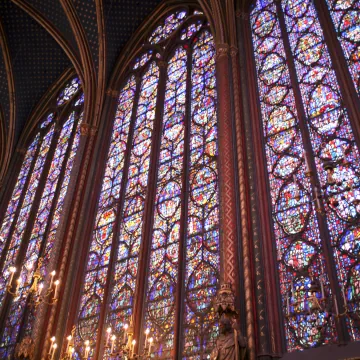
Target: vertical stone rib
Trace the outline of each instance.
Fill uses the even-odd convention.
[[[250,360],[255,359],[255,339],[254,320],[252,306],[253,301],[252,296],[252,281],[251,260],[248,226],[248,213],[246,189],[246,179],[244,165],[244,150],[241,126],[240,90],[238,81],[239,77],[238,66],[238,52],[236,48],[231,48],[230,52],[233,80],[234,106],[236,139],[236,148],[238,160],[238,170],[239,188],[240,206],[241,228],[241,236],[243,256],[243,267],[244,277],[245,299],[246,323],[246,334],[248,342],[248,347],[250,355]]]

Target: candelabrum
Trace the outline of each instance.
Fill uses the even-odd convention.
[[[133,323],[131,319],[130,324],[131,325],[125,324],[123,328],[123,336],[118,336],[115,334],[113,334],[111,327],[108,327],[106,333],[105,348],[105,352],[107,352],[110,359],[114,360],[143,359],[150,359],[152,350],[154,345],[154,339],[150,335],[150,330],[146,329],[144,333],[145,337],[144,346],[141,353],[136,353],[135,351],[136,339],[133,338],[134,331],[133,330]]]
[[[146,329],[144,333],[145,337],[144,346],[141,353],[135,353],[136,339],[133,338],[134,332],[132,319],[131,318],[130,325],[126,324],[123,326],[123,335],[113,332],[111,327],[108,327],[106,331],[106,337],[104,341],[104,354],[106,354],[106,358],[110,360],[141,360],[150,359],[154,345],[154,338],[150,336],[150,330]],[[81,358],[88,360],[92,349],[92,344],[89,340],[85,340],[82,350],[75,349],[74,337],[75,333],[75,325],[70,333],[72,334],[67,337],[67,345],[61,357],[61,360],[73,360],[76,350]],[[48,355],[48,360],[53,360],[58,346],[55,341],[55,337],[52,336],[50,349]]]
[[[326,311],[326,306],[327,300],[324,289],[325,280],[322,275],[317,279],[312,278],[308,289],[305,284],[296,288],[292,282],[286,298],[286,313],[287,317],[303,314],[304,315],[311,315]],[[333,295],[333,300],[335,313],[333,314],[336,319],[346,315],[348,312],[348,308],[344,285],[341,292],[344,303],[344,312],[339,314],[339,310],[336,297]],[[313,320],[318,322],[318,319]]]
[[[354,178],[349,176],[345,181],[339,172],[336,176],[336,170],[340,167],[347,168],[350,164],[347,160],[345,150],[342,157],[336,160],[327,160],[323,161],[323,167],[326,172],[326,182],[320,187],[315,184],[314,188],[314,195],[312,200],[315,204],[316,210],[320,214],[324,215],[321,205],[321,199],[331,208],[336,209],[339,205],[339,200],[346,201],[348,204],[349,220],[356,218],[360,215],[360,199],[356,196],[355,191],[360,184],[355,184]],[[304,154],[306,169],[305,175],[313,180],[313,183],[315,183],[314,174],[311,170],[306,152]],[[300,199],[300,194],[298,190],[294,197]],[[295,175],[293,180],[297,183]],[[323,193],[319,190],[322,189]]]
[[[35,307],[42,303],[50,305],[54,305],[57,301],[59,285],[59,280],[54,281],[55,271],[52,272],[51,275],[50,285],[46,291],[44,289],[44,283],[40,281],[44,280],[43,279],[41,274],[41,270],[43,259],[39,257],[38,265],[36,269],[32,275],[33,270],[31,265],[27,268],[26,281],[22,284],[22,279],[21,275],[16,281],[14,290],[14,283],[13,285],[14,276],[17,271],[16,267],[10,267],[10,276],[9,281],[6,287],[6,291],[14,297],[18,297],[20,296],[25,297],[29,296],[29,305],[35,306]],[[19,292],[21,284],[22,286],[22,290],[23,291]]]

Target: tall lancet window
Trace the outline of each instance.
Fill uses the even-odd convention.
[[[90,341],[89,358],[109,358],[110,350],[107,329],[111,328],[111,334],[116,333],[119,339],[124,339],[124,325],[141,324],[140,339],[140,351],[147,336],[143,334],[147,327],[153,340],[152,353],[159,359],[177,358],[178,354],[184,358],[203,358],[217,335],[217,325],[211,305],[219,283],[219,212],[218,189],[216,89],[215,72],[215,45],[207,21],[202,12],[189,8],[184,8],[167,15],[151,32],[138,57],[133,61],[120,93],[92,235],[79,305],[75,348],[78,359],[86,353],[85,342]]]
[[[348,94],[338,80],[340,75],[329,49],[335,44],[327,44],[321,24],[319,9],[321,1],[258,0],[251,11],[251,29],[257,74],[258,88],[272,211],[274,239],[276,243],[281,302],[287,347],[288,351],[300,350],[345,340],[360,340],[359,324],[360,298],[360,260],[359,245],[360,217],[360,159],[352,119],[347,108]],[[343,57],[356,88],[358,91],[358,59],[359,25],[355,1],[326,1],[329,7],[328,20],[333,19],[335,27],[330,26],[345,52],[336,54]]]
[[[1,318],[5,320],[0,326],[1,331],[0,340],[0,358],[12,358],[15,345],[26,335],[30,335],[36,318],[36,308],[29,304],[30,298],[27,294],[34,282],[35,269],[40,268],[42,278],[39,284],[39,289],[44,285],[44,294],[48,289],[51,276],[48,271],[56,267],[56,259],[59,252],[60,228],[65,216],[64,206],[74,163],[80,140],[80,126],[83,114],[83,104],[84,98],[81,92],[79,78],[73,78],[53,101],[45,117],[40,121],[26,150],[23,162],[9,202],[2,219],[0,231],[0,298]],[[10,283],[13,278],[11,291],[17,295],[9,295],[6,288]],[[12,267],[16,269],[15,273],[11,272]]]

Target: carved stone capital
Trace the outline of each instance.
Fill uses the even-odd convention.
[[[16,152],[18,152],[20,154],[24,155],[26,153],[26,149],[24,148],[16,148]]]
[[[107,89],[106,94],[107,95],[113,98],[118,98],[120,93],[120,91],[113,89],[109,89],[111,88]]]
[[[95,126],[92,126],[90,130],[90,136],[95,136],[98,130],[99,129]]]
[[[84,123],[80,125],[80,132],[82,136],[93,136],[95,135],[97,131],[97,127],[91,125],[86,123]]]
[[[229,45],[225,43],[218,43],[220,44],[216,44],[216,58],[217,60],[221,58],[221,57],[225,57],[228,56],[229,50]]]
[[[91,133],[90,132],[91,125],[90,125],[86,123],[82,123],[80,126],[80,132],[82,136],[87,136]]]
[[[221,284],[217,294],[214,300],[214,307],[216,311],[220,316],[224,313],[229,313],[234,315],[238,313],[237,312],[235,306],[235,296],[229,283],[224,283],[222,284]]]
[[[168,64],[166,61],[160,60],[162,61],[158,61],[158,66],[161,68],[166,68]]]
[[[27,359],[32,360],[34,359],[35,345],[31,337],[27,336],[28,337],[23,338],[21,342],[22,343],[17,344],[15,350],[15,354],[16,358],[21,359]]]
[[[235,13],[235,15],[237,19],[248,20],[249,16],[250,15],[246,12],[241,10],[237,10]]]
[[[233,57],[237,56],[238,52],[238,48],[234,46],[231,46],[230,49],[230,53],[231,57]]]

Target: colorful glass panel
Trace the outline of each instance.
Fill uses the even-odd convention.
[[[127,144],[134,101],[136,86],[135,78],[131,77],[124,86],[120,93],[116,115],[112,130],[112,134],[99,201],[98,206],[93,236],[90,247],[85,276],[85,282],[80,301],[80,308],[76,336],[76,350],[79,352],[75,355],[80,358],[84,340],[89,340],[95,338],[98,331],[98,322],[101,305],[104,299],[104,289],[108,272],[108,268],[116,215],[117,214],[124,168],[125,155],[127,150]]]
[[[39,144],[39,136],[38,134],[28,148],[19,173],[18,178],[16,183],[9,203],[4,217],[0,231],[0,253],[1,255],[6,243],[6,241],[10,233],[11,226],[15,219],[21,196],[23,192],[26,181],[29,175],[29,172],[34,159],[35,154]],[[4,287],[5,283],[0,283],[0,287]]]
[[[218,328],[212,303],[218,287],[220,266],[219,251],[219,223],[218,172],[217,157],[218,153],[217,138],[216,90],[215,71],[215,47],[213,37],[209,32],[205,31],[198,38],[193,48],[191,82],[192,86],[191,95],[190,157],[189,170],[189,178],[190,186],[188,200],[186,247],[185,290],[183,326],[184,330],[184,340],[183,359],[202,359],[214,345],[218,334]]]
[[[323,255],[321,239],[315,209],[312,202],[312,188],[309,180],[305,175],[306,170],[303,141],[290,78],[275,1],[268,0],[257,2],[251,14],[251,24],[260,100],[268,172],[269,178],[274,229],[276,244],[284,325],[288,351],[299,350],[327,343],[335,339],[334,323],[328,311],[322,311],[317,314],[309,314],[308,307],[304,300],[311,284],[311,278],[321,279],[327,299],[330,293],[329,282],[323,271],[325,261]],[[288,304],[299,303],[296,314],[294,307]],[[316,296],[321,297],[320,289]],[[329,307],[328,303],[324,310]]]
[[[149,39],[150,44],[156,44],[168,38],[182,23],[185,19],[187,12],[185,11],[179,11],[170,15],[165,19],[163,24],[160,25],[154,30]]]
[[[147,299],[145,320],[146,326],[157,340],[158,346],[154,355],[164,358],[171,358],[171,351],[174,346],[174,332],[176,288],[178,272],[178,261],[180,234],[181,199],[183,176],[184,148],[184,122],[186,106],[187,53],[182,46],[181,47],[176,50],[174,55],[169,62],[168,69],[161,143],[158,171],[157,188],[155,203],[153,232],[149,267]]]
[[[144,211],[147,192],[150,161],[157,95],[158,90],[159,68],[154,61],[149,66],[142,80],[132,143],[128,173],[128,177],[125,192],[123,209],[121,215],[120,231],[118,237],[118,250],[116,256],[115,268],[112,277],[112,289],[107,318],[107,323],[118,333],[123,332],[123,325],[130,322],[130,317],[133,311],[133,303],[136,290],[136,282],[141,241],[143,234]]]
[[[14,299],[12,303],[5,323],[3,337],[7,339],[6,346],[15,345],[18,331],[22,321],[23,330],[25,330],[26,323],[22,319],[24,313],[27,307],[27,297],[22,295],[29,290],[32,284],[31,281],[38,263],[39,256],[43,255],[45,243],[44,240],[51,218],[51,212],[53,208],[53,204],[61,175],[62,169],[66,166],[67,172],[71,170],[66,162],[66,158],[67,150],[71,142],[75,121],[75,113],[72,113],[62,128],[52,161],[50,167],[42,194],[39,206],[31,234],[29,242],[21,270],[21,282],[19,290],[19,296]],[[46,244],[47,251],[42,268],[42,276],[46,276],[46,268],[49,262],[50,253],[49,250],[54,246],[54,233],[53,236],[47,239]],[[61,210],[58,206],[56,210]],[[29,308],[28,312],[32,312]]]
[[[337,35],[342,47],[357,93],[360,97],[360,2],[357,0],[326,0],[336,31]]]
[[[200,30],[203,24],[203,20],[199,20],[195,22],[197,23],[193,23],[189,25],[181,31],[181,40],[187,40],[189,39],[196,33]]]
[[[340,284],[346,294],[350,310],[350,317],[347,317],[349,332],[354,340],[360,340],[360,333],[356,325],[360,307],[358,299],[352,295],[351,284],[356,283],[352,277],[354,273],[353,269],[359,264],[360,257],[345,248],[339,248],[338,244],[343,241],[347,241],[354,236],[359,225],[360,179],[359,163],[360,159],[347,112],[344,106],[336,76],[313,3],[309,0],[299,2],[282,1],[286,25],[289,35],[290,45],[293,55],[308,127],[316,165],[324,198],[330,200],[325,202],[326,215]],[[331,160],[335,167],[334,174],[335,184],[327,184],[327,175],[323,165]]]
[[[54,130],[55,126],[53,125],[44,137],[33,171],[31,175],[29,185],[26,191],[25,198],[21,207],[20,213],[16,224],[16,228],[10,240],[10,245],[6,255],[3,271],[0,275],[1,283],[6,284],[9,278],[10,273],[9,268],[13,266],[17,258],[19,250],[28,220],[35,195],[39,182],[45,161],[47,157],[52,139],[54,134]],[[0,357],[6,357],[9,351],[11,352],[16,341],[16,337],[19,330],[19,326],[14,324],[10,333],[5,333],[1,336],[0,349]],[[0,305],[2,305],[6,290],[3,286],[0,290]]]
[[[78,78],[74,78],[71,82],[69,82],[61,92],[58,97],[57,100],[57,104],[58,106],[62,105],[66,102],[70,100],[75,93],[79,90],[80,86],[80,81]]]

